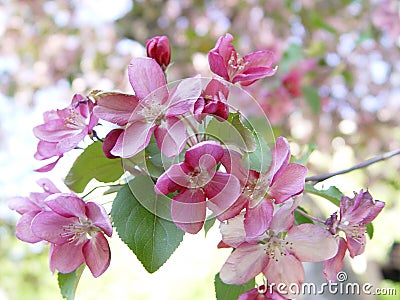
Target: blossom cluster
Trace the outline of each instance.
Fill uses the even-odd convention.
[[[226,144],[223,139],[197,130],[206,127],[211,118],[227,123],[232,112],[229,100],[232,85],[246,87],[263,78],[274,75],[276,71],[274,55],[271,51],[258,51],[241,57],[232,44],[233,38],[229,33],[219,38],[214,48],[208,54],[210,69],[216,76],[208,80],[197,76],[182,80],[171,87],[167,82],[165,74],[171,59],[171,50],[167,36],[155,37],[146,43],[147,57],[133,58],[128,67],[128,74],[133,93],[94,91],[86,96],[76,94],[68,108],[44,113],[44,124],[34,127],[34,134],[39,140],[35,157],[39,160],[56,158],[52,162],[36,170],[43,173],[52,170],[65,153],[81,145],[87,137],[102,144],[103,155],[109,159],[131,159],[147,148],[154,137],[161,156],[173,161],[159,176],[152,176],[155,183],[154,190],[147,192],[171,197],[170,216],[175,225],[186,233],[195,234],[202,230],[209,210],[219,221],[222,240],[217,247],[234,248],[218,275],[225,284],[243,285],[260,274],[270,283],[301,284],[304,279],[303,262],[324,261],[324,276],[331,281],[340,270],[346,249],[350,252],[351,258],[364,252],[366,227],[384,207],[384,202],[373,201],[369,192],[358,192],[353,199],[343,196],[340,208],[340,217],[335,213],[325,221],[299,224],[295,222],[295,214],[301,203],[307,170],[305,166],[292,162],[289,141],[284,137],[278,137],[270,150],[271,159],[264,171],[244,164],[247,153],[255,152]],[[46,178],[39,182],[44,191],[40,193],[33,193],[28,197],[18,197],[11,200],[8,206],[22,215],[16,227],[16,236],[23,241],[31,243],[42,241],[50,242],[50,270],[69,274],[85,262],[95,277],[100,276],[110,265],[110,249],[105,235],[112,237],[112,228],[110,218],[102,206],[94,202],[88,202],[72,192],[63,194]],[[262,286],[242,294],[239,299],[281,299],[292,298],[296,295],[272,293]],[[102,139],[96,135],[95,126],[103,122],[112,123],[114,127]],[[284,84],[291,86],[299,82],[291,83],[288,76]],[[338,236],[340,231],[345,233],[346,239]],[[258,133],[251,132],[252,137]]]

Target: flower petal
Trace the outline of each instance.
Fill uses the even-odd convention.
[[[145,122],[138,121],[131,124],[126,128],[124,132],[120,134],[113,148],[110,152],[112,155],[121,157],[128,158],[133,156],[145,148],[148,144],[150,140],[152,134],[155,128],[154,124]]]
[[[341,222],[349,221],[351,223],[360,223],[365,224],[369,223],[376,218],[376,217],[386,204],[380,201],[374,201],[371,195],[368,191],[364,192],[362,190],[358,193],[353,193],[355,194],[354,198],[342,197],[340,208],[341,218]]]
[[[37,150],[35,154],[34,153],[34,158],[37,160],[42,160],[56,156],[59,156],[63,154],[57,146],[58,144],[57,142],[53,142],[39,141],[38,145],[37,146]]]
[[[301,262],[314,262],[323,261],[331,258],[338,252],[338,246],[333,235],[328,232],[330,231],[313,224],[300,224],[302,225],[292,227],[289,231],[286,237],[286,241],[291,244],[292,251]]]
[[[173,200],[171,204],[171,215],[174,222],[176,226],[189,233],[195,234],[200,231],[203,226],[206,215],[206,207],[205,196],[202,190],[198,189],[186,189],[173,197]]]
[[[56,165],[60,159],[61,159],[62,155],[60,156],[53,162],[44,166],[34,170],[36,172],[47,172],[53,170]]]
[[[95,226],[101,229],[110,237],[111,237],[113,231],[111,223],[107,213],[103,207],[96,203],[92,202],[87,202],[85,206],[86,206],[86,216],[92,221]]]
[[[347,245],[350,255],[353,258],[363,253],[365,249],[366,239],[365,234],[361,234],[356,238],[352,238],[351,235],[350,235],[346,233]],[[361,226],[364,227],[365,230],[365,226]]]
[[[150,58],[141,57],[132,59],[128,68],[128,74],[130,83],[134,91],[136,96],[139,100],[143,100],[151,94],[159,103],[163,103],[164,99],[168,98],[168,92],[165,77],[163,72],[161,68],[155,60]]]
[[[186,143],[187,134],[186,131],[186,127],[183,121],[175,117],[168,117],[165,123],[163,123],[155,129],[154,134],[158,146],[161,151],[165,156],[170,157],[174,157],[178,155],[183,149]]]
[[[224,153],[223,149],[220,144],[214,141],[204,141],[206,142],[201,142],[192,147],[186,151],[185,156],[185,162],[189,164],[193,168],[199,167],[202,169],[208,170],[216,166],[216,164],[220,162],[222,157]]]
[[[53,211],[62,216],[67,218],[70,217],[74,217],[85,218],[85,202],[80,198],[74,195],[70,194],[60,193],[56,193],[58,194],[53,194],[49,196],[46,200],[46,205],[52,209]]]
[[[75,148],[85,137],[88,133],[88,128],[89,127],[85,126],[82,131],[75,133],[77,134],[72,134],[68,137],[65,138],[59,141],[57,145],[57,149],[62,153],[65,153]]]
[[[183,163],[175,164],[170,166],[170,168],[165,171],[157,180],[155,187],[155,192],[158,194],[163,194],[165,195],[174,192],[179,189],[183,187],[189,187],[190,183],[188,179],[187,173],[191,171],[184,162]]]
[[[167,117],[180,115],[185,113],[194,111],[194,104],[200,96],[202,91],[201,79],[198,75],[197,77],[188,78],[181,81],[171,92],[168,101],[168,106],[166,114]]]
[[[36,137],[41,140],[48,142],[57,142],[61,140],[70,136],[70,135],[75,133],[75,130],[68,127],[66,127],[64,119],[55,119],[49,121],[44,124],[39,125],[33,128],[33,132]]]
[[[274,146],[271,150],[272,158],[270,169],[268,173],[270,173],[274,175],[271,177],[274,177],[282,167],[287,165],[289,161],[290,157],[290,149],[289,144],[286,138],[282,137],[278,137]]]
[[[82,251],[83,243],[71,242],[73,243],[68,243],[61,245],[51,245],[50,258],[50,268],[52,271],[57,270],[61,273],[68,273],[72,272],[78,268],[83,262],[84,264],[84,259]]]
[[[42,178],[37,181],[37,184],[41,186],[45,192],[52,193],[60,193],[60,191],[49,179],[45,178]]]
[[[246,233],[244,227],[244,213],[241,213],[235,217],[226,221],[227,222],[222,222],[220,225],[220,230],[222,237],[222,242],[232,247],[236,248],[246,240]]]
[[[232,174],[238,178],[241,183],[243,187],[247,182],[258,178],[259,174],[258,173],[254,171],[250,171],[243,166],[242,161],[242,155],[238,152],[234,150],[230,149],[224,149],[224,154],[222,158],[221,157],[221,162],[225,168],[227,172],[228,173]]]
[[[299,164],[291,163],[281,170],[278,175],[272,183],[268,192],[271,198],[275,199],[275,203],[281,203],[294,196],[299,194],[303,192],[305,184],[305,177],[307,172],[307,168]]]
[[[294,224],[294,216],[293,212],[297,207],[300,201],[299,197],[296,199],[287,201],[280,207],[278,209],[274,214],[274,215],[270,224],[270,228],[276,232],[285,232],[289,230]]]
[[[131,116],[138,104],[138,100],[135,96],[121,93],[111,92],[107,92],[96,95],[97,105],[93,109],[93,113],[98,117],[109,122],[122,126],[126,125],[129,121]]]
[[[33,219],[40,211],[32,211],[22,215],[20,219],[18,221],[16,225],[15,234],[17,238],[25,242],[31,243],[35,243],[41,241],[42,239],[36,236],[33,232],[31,228],[31,224]]]
[[[272,202],[268,200],[264,199],[257,205],[253,207],[248,206],[246,209],[244,224],[245,231],[248,238],[255,238],[260,236],[267,231],[270,225],[274,209]]]
[[[274,283],[275,285],[282,284],[283,289],[280,291],[285,291],[285,295],[290,298],[293,298],[293,286],[297,285],[299,291],[301,291],[301,285],[304,279],[304,269],[301,263],[294,255],[288,254],[284,256],[280,256],[277,260],[270,260],[268,265],[263,271],[264,275],[268,278],[268,283]]]
[[[30,198],[26,197],[12,197],[14,198],[10,198],[7,204],[9,209],[17,211],[20,214],[24,214],[31,211],[40,211],[41,207],[32,201],[31,200]]]
[[[31,228],[34,235],[41,239],[49,242],[55,244],[63,244],[68,243],[69,239],[73,236],[73,233],[66,235],[66,231],[65,229],[71,225],[79,222],[78,218],[74,217],[67,218],[60,215],[51,211],[45,211],[37,214],[33,219],[31,223]]]
[[[337,275],[342,269],[343,265],[343,261],[347,248],[347,244],[345,240],[345,239],[341,238],[338,238],[338,250],[335,256],[325,261],[324,260],[323,269],[323,274],[324,278],[333,282],[337,281]]]
[[[85,243],[82,250],[85,261],[90,270],[94,277],[98,277],[104,273],[110,265],[111,255],[109,245],[107,240],[101,232],[96,232],[92,238]]]
[[[233,38],[231,34],[227,33],[225,36],[221,36],[218,40],[215,46],[208,54],[208,59],[211,71],[216,74],[222,77],[229,82],[229,77],[227,69],[228,62],[232,54],[232,52],[236,52],[232,44]]]
[[[232,252],[225,263],[222,267],[220,271],[220,277],[223,282],[227,284],[233,284],[240,285],[246,283],[260,273],[267,265],[269,260],[263,248],[263,245],[257,244],[251,244],[243,243]]]
[[[216,172],[210,182],[207,183],[204,187],[205,194],[208,198],[207,207],[217,216],[218,220],[223,221],[225,216],[223,215],[236,201],[241,193],[241,189],[239,180],[234,176],[230,174],[220,173],[222,172]]]
[[[119,137],[124,131],[123,129],[113,129],[107,134],[105,138],[102,146],[102,150],[105,156],[110,159],[117,158],[117,156],[113,156],[115,155],[111,154],[111,151],[114,147]]]

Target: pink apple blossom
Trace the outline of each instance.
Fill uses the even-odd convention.
[[[99,276],[108,268],[110,261],[110,251],[108,243],[103,233],[108,236],[112,236],[112,228],[110,220],[106,212],[103,207],[93,202],[85,202],[80,198],[72,194],[57,193],[50,196],[46,199],[46,204],[50,210],[38,213],[34,218],[31,225],[32,231],[38,238],[51,243],[50,256],[50,268],[53,272],[57,270],[62,273],[69,273],[73,271],[85,262],[95,277]]]
[[[154,59],[161,67],[164,71],[168,65],[169,65],[171,57],[171,50],[169,40],[167,36],[156,36],[146,41],[146,48],[147,56]]]
[[[242,165],[242,155],[234,150],[226,151],[222,162],[229,173],[231,173],[237,177],[241,183],[242,191],[238,201],[224,213],[223,218],[227,219],[236,216],[243,208],[247,209],[244,218],[244,227],[248,237],[253,237],[258,236],[265,232],[269,226],[273,211],[273,203],[282,203],[290,198],[303,192],[305,183],[305,178],[307,170],[304,166],[294,163],[289,163],[290,155],[290,150],[288,142],[285,138],[279,137],[276,142],[275,146],[271,149],[272,159],[269,169],[264,173],[248,170]]]
[[[156,193],[165,195],[178,191],[180,192],[174,196],[171,206],[171,215],[173,220],[178,227],[187,232],[194,234],[200,231],[203,226],[206,215],[206,206],[210,209],[219,217],[220,213],[224,211],[232,205],[238,197],[240,193],[240,185],[238,180],[235,176],[213,170],[221,160],[224,151],[221,145],[213,141],[206,141],[197,144],[186,151],[184,162],[172,165],[167,171],[158,178],[155,188]]]
[[[282,80],[282,87],[287,91],[290,96],[295,97],[300,97],[303,93],[301,88],[302,86],[303,79],[305,75],[315,69],[317,64],[314,59],[309,59],[298,62],[295,67],[291,69],[288,73],[283,76]]]
[[[44,113],[44,124],[34,127],[33,131],[35,136],[40,140],[37,147],[37,151],[34,156],[36,160],[43,160],[54,157],[58,157],[55,161],[47,165],[36,170],[40,172],[46,172],[52,170],[63,155],[67,152],[75,148],[88,134],[92,134],[93,127],[97,124],[98,119],[92,113],[94,104],[90,99],[86,98],[79,94],[75,94],[70,105],[66,109],[48,111]]]
[[[228,81],[234,83],[238,82],[243,86],[247,86],[262,78],[274,75],[277,69],[271,67],[275,60],[274,54],[270,51],[259,51],[248,54],[242,58],[236,51],[232,43],[233,39],[231,34],[227,33],[226,35],[219,38],[214,48],[208,53],[208,59],[211,71]]]
[[[169,92],[163,72],[161,68],[153,58],[134,58],[131,62],[128,69],[129,80],[135,92],[135,96],[119,93],[104,93],[96,95],[97,103],[94,112],[99,118],[125,127],[123,132],[119,135],[109,153],[112,155],[126,158],[132,157],[147,146],[153,131],[160,151],[169,158],[178,155],[185,146],[186,138],[186,126],[179,117],[188,112],[193,112],[194,104],[199,97],[202,89],[200,77],[184,79]]]
[[[8,207],[22,215],[16,225],[16,237],[21,240],[30,243],[35,243],[43,240],[39,238],[32,232],[31,223],[34,217],[40,212],[48,210],[45,200],[47,197],[55,193],[61,193],[50,180],[45,178],[41,178],[37,183],[43,188],[43,192],[34,192],[30,193],[29,197],[17,197],[11,198],[8,202]]]
[[[229,87],[222,82],[216,79],[212,79],[208,84],[202,93],[199,99],[195,102],[194,109],[194,113],[195,117],[198,122],[202,122],[207,115],[212,115],[217,117],[217,120],[222,121],[227,120],[229,116],[229,108],[227,104],[227,100],[229,92]]]
[[[343,258],[347,249],[348,249],[351,257],[353,258],[363,253],[365,249],[366,237],[365,238],[366,225],[374,220],[386,204],[378,200],[374,200],[369,192],[361,190],[359,193],[355,193],[353,198],[343,196],[340,203],[340,215],[339,220],[336,212],[327,219],[325,223],[328,227],[330,232],[335,236],[340,231],[345,233],[346,239],[339,237],[339,250],[336,256],[324,263],[324,277],[332,281],[336,280],[336,274],[341,270],[343,263]]]
[[[287,289],[291,284],[300,287],[304,279],[304,270],[301,262],[314,262],[323,261],[334,256],[338,248],[335,238],[325,229],[313,224],[302,224],[294,227],[294,217],[293,212],[298,204],[298,200],[286,202],[275,211],[268,230],[259,236],[252,238],[247,238],[244,226],[244,217],[243,213],[221,224],[222,242],[235,248],[223,266],[220,272],[220,279],[227,284],[244,284],[262,272],[267,279],[269,284],[284,284]],[[290,297],[290,290],[285,290]]]

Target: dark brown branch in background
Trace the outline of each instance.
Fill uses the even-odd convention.
[[[400,149],[392,151],[388,152],[387,152],[373,158],[367,160],[359,164],[353,166],[349,168],[335,172],[324,174],[307,177],[305,180],[307,182],[312,182],[310,183],[315,184],[317,183],[338,175],[344,174],[355,170],[364,168],[369,166],[375,163],[388,159],[392,157],[400,154]]]

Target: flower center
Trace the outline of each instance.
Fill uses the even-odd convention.
[[[200,188],[204,187],[211,179],[211,177],[209,173],[206,169],[201,170],[200,168],[195,168],[193,171],[188,174],[188,179],[190,183],[189,188],[197,189]]]
[[[275,234],[272,230],[270,230],[266,232],[266,237],[261,241],[259,243],[264,245],[264,250],[269,257],[269,258],[274,260],[278,262],[280,258],[287,255],[290,249],[291,251],[292,249],[293,243],[285,241],[284,236],[283,238],[283,233]]]
[[[266,176],[261,175],[258,179],[253,179],[247,182],[243,190],[243,195],[250,200],[250,207],[253,207],[257,205],[260,201],[264,200],[265,197],[268,192],[269,188],[270,181],[268,177]]]
[[[236,75],[242,71],[245,67],[247,64],[247,63],[236,51],[232,51],[230,59],[228,61],[228,67],[229,65],[228,71],[228,75],[230,79],[233,79],[235,75]]]
[[[343,231],[350,237],[354,239],[362,239],[365,233],[365,226],[358,224],[352,224],[348,221],[345,221],[338,224],[337,228]]]
[[[143,107],[141,111],[138,112],[138,114],[142,115],[148,123],[153,123],[156,125],[160,125],[162,121],[165,117],[165,112],[166,106],[153,99],[152,99],[145,102],[145,106]]]
[[[99,231],[97,227],[93,225],[92,221],[88,220],[84,220],[80,219],[78,223],[74,223],[64,226],[63,227],[63,231],[65,232],[60,235],[63,237],[68,237],[68,242],[78,241],[77,242],[78,244],[83,242],[90,238],[93,233]]]
[[[70,107],[68,110],[68,113],[64,120],[64,123],[66,127],[73,129],[81,129],[85,127],[86,126],[85,119],[77,112],[75,108]]]

